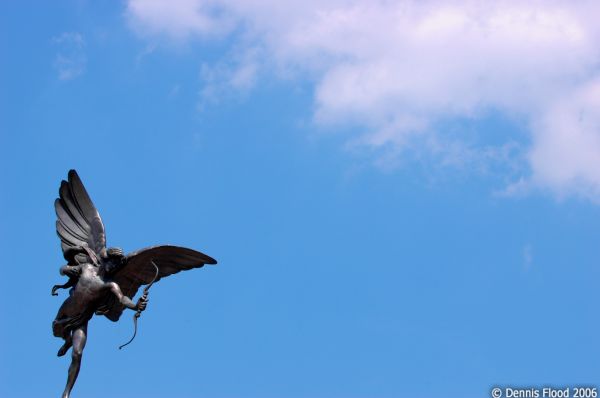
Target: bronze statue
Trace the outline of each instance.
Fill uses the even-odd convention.
[[[151,285],[162,278],[181,271],[201,267],[206,264],[217,264],[214,259],[200,252],[186,248],[166,245],[150,247],[125,255],[120,248],[106,248],[105,228],[98,212],[75,171],[71,170],[68,174],[68,181],[62,181],[59,191],[59,198],[54,202],[57,216],[56,229],[61,241],[61,247],[67,264],[60,268],[60,273],[69,277],[67,283],[52,287],[52,295],[57,295],[56,290],[70,288],[69,296],[61,306],[52,325],[54,336],[64,338],[64,343],[58,352],[58,356],[63,356],[72,346],[72,360],[68,372],[67,382],[62,397],[69,398],[80,368],[82,353],[85,346],[88,322],[94,314],[103,315],[116,323],[126,307],[136,311],[134,318],[135,330],[132,339],[120,348],[131,342],[137,331],[137,319],[145,309],[148,301],[148,290]],[[145,284],[147,285],[137,303],[132,301],[139,287]]]

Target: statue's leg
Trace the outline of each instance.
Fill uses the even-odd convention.
[[[63,345],[59,350],[57,354],[57,356],[64,356],[73,343],[72,335],[71,333],[67,333],[63,338],[65,341]]]
[[[68,398],[77,378],[80,368],[83,350],[85,346],[87,337],[87,323],[79,328],[73,331],[72,336],[73,349],[72,350],[72,361],[68,371],[68,378],[67,382],[62,398]]]

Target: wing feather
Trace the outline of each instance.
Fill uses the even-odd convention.
[[[77,236],[73,234],[67,229],[66,229],[59,219],[56,223],[56,228],[59,236],[65,238],[68,242],[77,243],[77,246],[81,246],[84,244],[85,240],[86,239],[82,239]]]
[[[89,226],[85,219],[81,214],[76,204],[76,200],[73,196],[68,182],[63,180],[60,187],[59,192],[61,203],[65,209],[68,213],[70,218],[87,234],[89,234]]]
[[[90,198],[81,180],[75,171],[76,170],[70,170],[68,174],[69,184],[71,191],[76,199],[75,203],[80,211],[81,214],[85,219],[90,226],[95,218],[100,219],[100,215]]]
[[[69,248],[75,247],[67,243],[65,243],[61,238],[61,248],[64,254]]]
[[[63,225],[67,229],[74,235],[79,237],[80,240],[86,240],[86,231],[80,226],[77,223],[67,211],[64,207],[60,198],[55,199],[55,209],[58,219]]]
[[[56,227],[57,233],[61,240],[61,247],[66,257],[67,248],[89,246],[100,258],[106,246],[105,229],[100,216],[75,170],[70,170],[68,174],[68,181],[62,181],[59,190],[59,197],[55,201],[55,209],[57,217]]]
[[[68,177],[69,177],[69,184],[76,200],[76,204],[78,208],[90,227],[90,230],[94,244],[94,247],[105,247],[106,243],[105,238],[104,227],[99,213],[90,198],[78,175],[74,170],[70,170]]]

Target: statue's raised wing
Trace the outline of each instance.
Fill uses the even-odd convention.
[[[200,252],[188,248],[166,245],[160,245],[143,249],[127,255],[125,265],[118,269],[111,279],[119,285],[123,294],[133,299],[140,286],[150,283],[156,275],[156,268],[152,265],[153,261],[159,269],[157,280],[179,272],[196,268],[200,268],[206,264],[217,264],[216,260]],[[109,294],[96,313],[104,315],[112,321],[117,321],[124,309],[123,305],[118,302],[113,294]]]
[[[87,246],[100,258],[105,250],[106,246],[106,240],[105,229],[99,213],[90,198],[87,192],[75,170],[70,170],[68,174],[68,181],[62,181],[59,191],[59,198],[56,199],[55,206],[57,217],[56,227],[57,233],[61,240],[61,248],[66,259],[69,260],[67,253],[71,250]]]

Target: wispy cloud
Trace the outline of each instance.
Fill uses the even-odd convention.
[[[249,48],[237,53],[226,61],[213,64],[205,63],[201,65],[200,75],[201,85],[198,108],[202,109],[205,105],[217,103],[220,99],[230,97],[232,92],[239,96],[240,93],[247,93],[253,88],[257,81],[259,70],[261,66],[258,56],[258,50],[253,48]]]
[[[581,196],[600,202],[600,47],[599,3],[560,1],[371,1],[329,0],[324,1],[226,0],[147,1],[129,0],[127,13],[134,29],[142,35],[164,35],[176,41],[198,38],[212,39],[229,34],[236,48],[260,48],[263,56],[248,60],[221,60],[218,68],[229,71],[228,84],[235,89],[235,71],[239,72],[239,87],[246,90],[253,85],[261,70],[287,78],[307,78],[314,82],[315,120],[322,125],[333,126],[346,125],[361,126],[366,133],[352,141],[369,149],[383,149],[390,159],[416,149],[431,153],[435,159],[448,159],[447,165],[460,164],[462,160],[487,158],[511,164],[525,165],[514,178],[517,183],[505,190],[508,194],[543,189],[560,196]],[[457,119],[476,120],[486,117],[491,111],[524,121],[530,137],[515,151],[505,150],[516,138],[507,135],[497,148],[465,146],[459,139],[453,141],[438,127],[442,121]],[[483,144],[487,132],[481,130]]]
[[[137,56],[136,57],[136,65],[140,65],[144,59],[145,58],[151,55],[155,52],[156,48],[156,44],[147,44],[143,50],[139,52]]]
[[[175,39],[186,39],[192,36],[202,37],[209,36],[217,36],[227,33],[236,26],[229,12],[229,7],[220,1],[202,0],[180,0],[174,1],[152,0],[138,0],[128,2],[128,15],[135,30],[141,34],[164,34]]]
[[[52,42],[58,49],[54,59],[53,65],[57,72],[59,80],[71,80],[83,74],[85,70],[87,60],[84,49],[86,44],[82,35],[76,32],[65,32],[60,35],[52,38]]]

